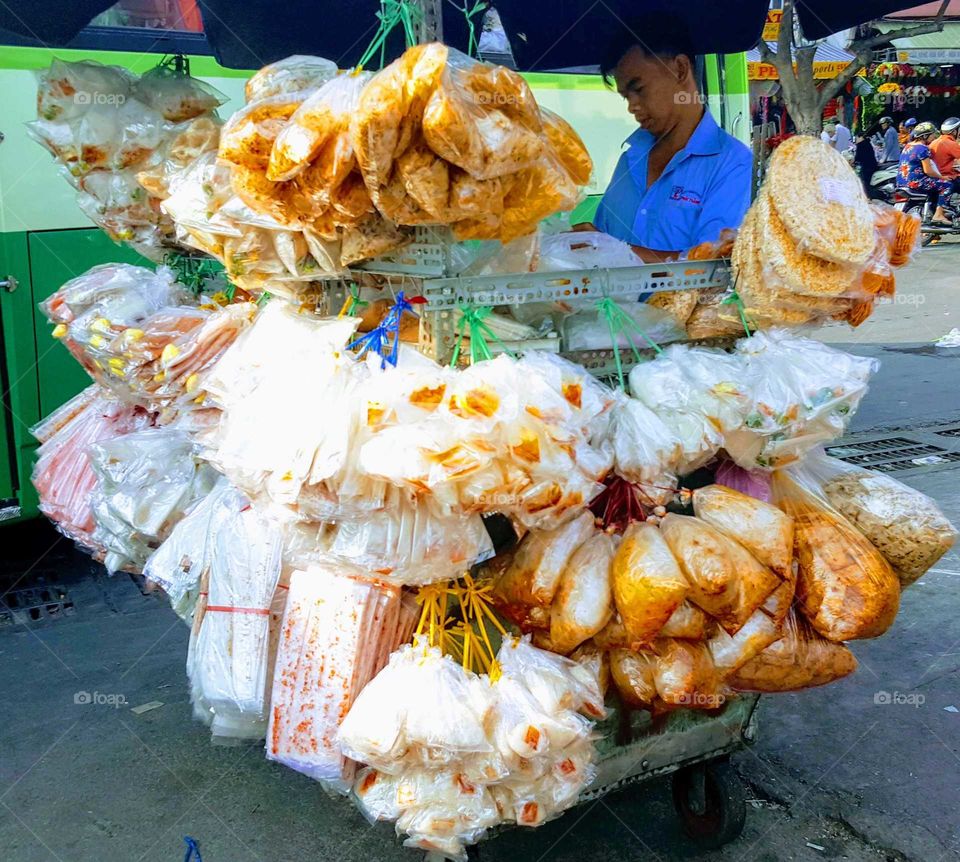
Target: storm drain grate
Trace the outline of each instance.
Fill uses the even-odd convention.
[[[877,440],[873,440],[851,443],[839,446],[829,447],[832,454],[842,449],[844,453],[856,453],[881,452],[892,449],[915,446],[917,441],[902,437],[894,437]],[[836,457],[842,457],[837,454]]]
[[[941,454],[905,460],[887,461],[871,464],[870,469],[883,473],[895,472],[949,463],[960,462],[960,453],[946,452]]]
[[[884,463],[909,463],[913,466],[921,466],[926,457],[939,457],[947,451],[940,447],[922,443],[904,438],[890,438],[883,440],[861,442],[827,447],[827,452],[832,456],[851,464],[879,469]]]
[[[5,626],[60,619],[73,614],[75,609],[73,602],[64,588],[56,585],[23,589],[9,592],[0,599],[0,626]]]

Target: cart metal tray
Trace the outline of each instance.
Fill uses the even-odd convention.
[[[701,261],[683,261],[664,264],[646,264],[630,267],[476,276],[423,275],[423,267],[410,263],[408,272],[387,271],[381,259],[356,272],[359,280],[370,280],[395,292],[403,289],[408,295],[419,294],[427,301],[417,309],[421,316],[419,346],[421,351],[442,364],[449,362],[455,348],[457,337],[456,327],[464,308],[512,306],[534,303],[558,303],[585,308],[601,298],[611,298],[622,303],[641,302],[658,292],[698,289],[726,288],[731,284],[729,260],[716,259]],[[599,376],[612,375],[616,367],[612,350],[566,351],[561,341],[558,352]],[[342,307],[348,296],[347,284],[343,280],[328,283],[330,309]],[[626,369],[636,363],[631,351],[621,351],[622,366]],[[434,257],[438,270],[443,269],[438,257]]]

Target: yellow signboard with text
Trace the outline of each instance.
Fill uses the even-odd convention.
[[[779,36],[780,24],[783,14],[782,10],[770,9],[767,13],[766,19],[762,35],[763,40],[769,42],[776,42]]]
[[[850,64],[843,61],[831,61],[829,62],[814,62],[813,67],[814,78],[820,80],[833,79]],[[776,68],[772,65],[759,62],[748,62],[748,76],[749,80],[761,81],[766,80],[777,80],[779,76]],[[865,76],[865,70],[861,69],[858,73],[859,76]]]

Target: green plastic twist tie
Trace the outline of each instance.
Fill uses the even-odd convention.
[[[515,356],[485,322],[486,318],[492,314],[493,310],[491,306],[472,308],[460,305],[461,316],[456,325],[457,339],[453,355],[450,362],[450,367],[455,367],[462,352],[463,341],[469,331],[470,343],[470,354],[471,364],[476,362],[493,358],[493,354],[490,349],[487,340],[488,338],[501,347],[503,352],[515,359]]]
[[[619,334],[625,335],[637,362],[642,362],[644,359],[634,341],[631,330],[639,334],[657,354],[663,353],[662,348],[644,331],[642,327],[611,298],[605,297],[596,301],[596,306],[599,313],[606,321],[611,340],[620,387],[622,391],[626,391],[622,362],[619,345]]]

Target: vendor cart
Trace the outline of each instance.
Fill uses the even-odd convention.
[[[747,797],[743,783],[728,762],[728,756],[756,740],[758,693],[737,693],[712,710],[680,709],[655,718],[647,711],[616,706],[597,726],[597,775],[581,795],[577,805],[588,805],[608,794],[646,781],[671,776],[674,807],[687,836],[704,849],[718,848],[736,839],[744,827]],[[371,260],[353,273],[361,280],[369,278],[386,292],[421,296],[424,302],[416,308],[420,318],[420,350],[439,362],[449,363],[457,347],[457,325],[465,310],[561,301],[585,310],[604,297],[625,304],[643,302],[656,292],[730,287],[730,269],[728,259],[683,261],[614,268],[474,276],[457,275],[451,256],[452,239],[442,229],[418,227],[414,243],[392,256]],[[637,354],[630,350],[598,349],[580,352],[566,349],[562,332],[550,344],[504,343],[489,345],[492,351],[511,349],[550,349],[590,370],[592,374],[615,384],[616,374],[637,363]],[[350,302],[349,281],[327,282],[328,314]],[[426,862],[439,862],[446,856],[427,852]],[[491,832],[490,838],[512,827],[502,827]],[[471,858],[479,858],[480,850],[474,845]],[[638,353],[652,355],[653,349],[641,349]]]

